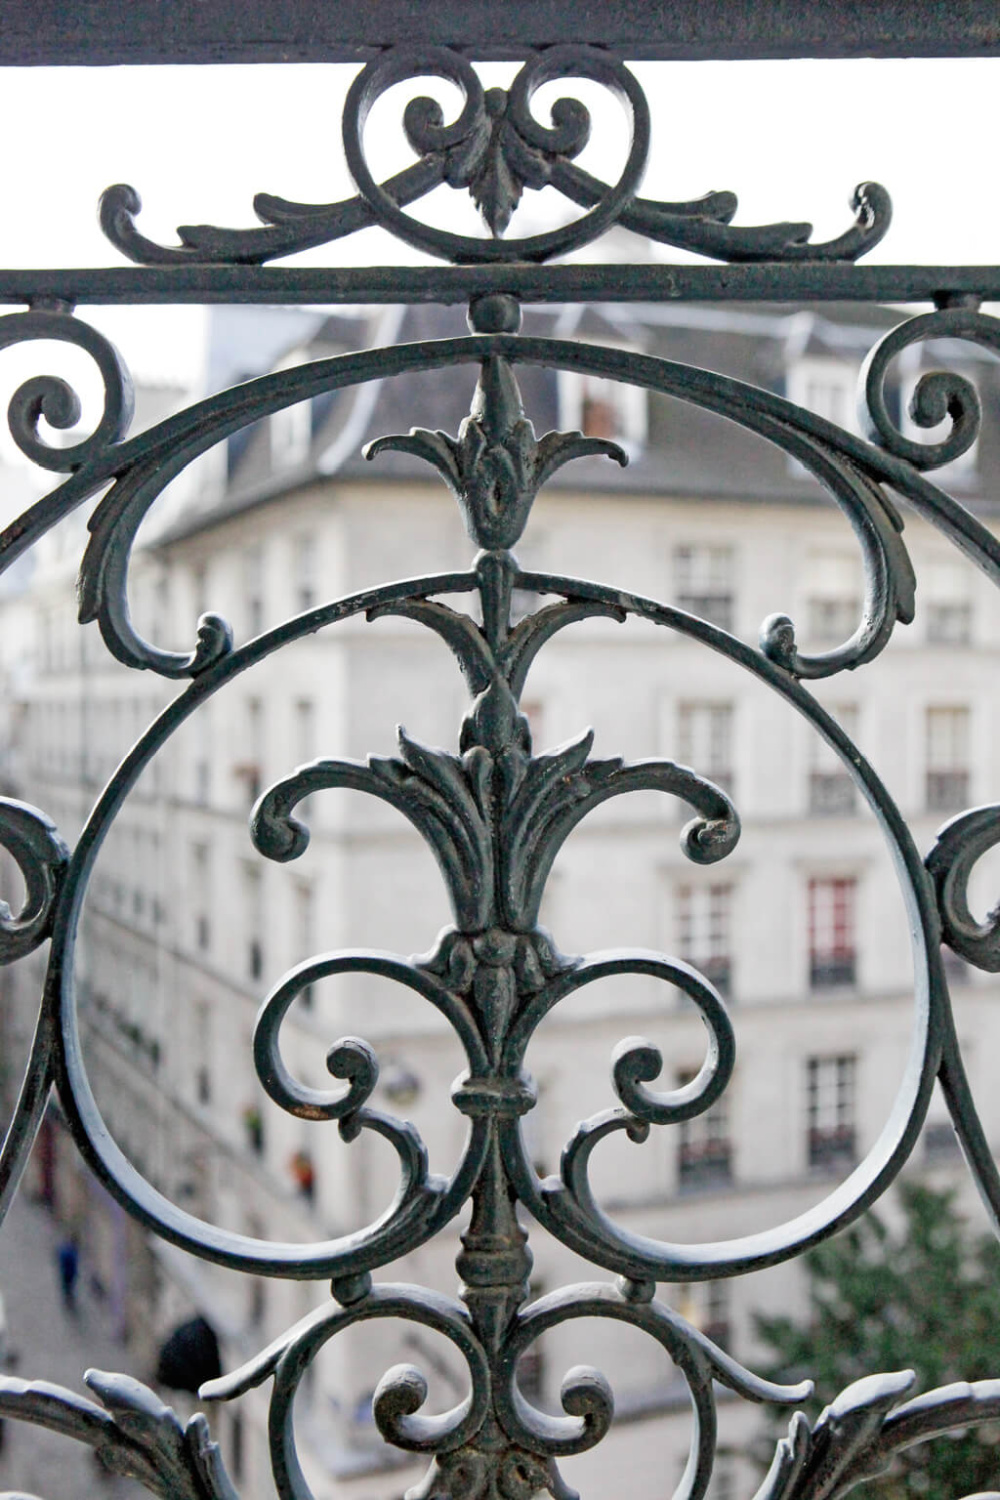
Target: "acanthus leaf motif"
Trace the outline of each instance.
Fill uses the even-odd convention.
[[[500,550],[515,546],[523,531],[540,486],[562,465],[578,457],[605,455],[625,467],[629,457],[618,443],[602,438],[585,437],[581,432],[551,432],[536,440],[533,424],[525,415],[520,393],[510,363],[499,353],[485,356],[469,415],[462,422],[456,439],[444,432],[413,428],[409,434],[380,437],[366,446],[364,455],[370,460],[386,450],[408,452],[433,464],[457,497],[472,539],[482,548]]]

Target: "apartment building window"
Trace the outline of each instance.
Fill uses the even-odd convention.
[[[274,470],[303,463],[308,455],[312,434],[311,403],[307,399],[273,413],[269,420],[271,463]]]
[[[193,769],[193,789],[195,802],[201,806],[207,805],[211,799],[212,760],[211,705],[206,703],[194,717],[195,750]]]
[[[730,1183],[732,1179],[732,1153],[730,1141],[727,1098],[723,1096],[701,1114],[678,1124],[678,1146],[677,1167],[679,1191],[683,1193],[713,1189]],[[694,1073],[686,1071],[677,1074],[677,1086],[682,1087],[692,1080]]]
[[[972,608],[969,592],[971,582],[968,571],[960,562],[949,559],[937,559],[927,563],[921,571],[920,580],[926,624],[926,637],[929,644],[966,645],[972,641]]]
[[[970,741],[970,713],[967,707],[931,707],[926,710],[926,803],[928,811],[951,812],[966,808],[970,801],[970,778],[969,763]]]
[[[243,784],[247,805],[252,806],[260,795],[262,782],[263,722],[263,706],[260,699],[250,697],[245,704],[245,729],[241,749],[246,758],[238,761],[234,767],[234,774]]]
[[[196,948],[204,953],[210,948],[211,936],[209,909],[210,886],[209,879],[209,850],[206,844],[194,844],[191,850],[191,892],[194,920],[194,939]]]
[[[204,1106],[210,1105],[212,1098],[212,1080],[210,1067],[212,1034],[210,1006],[204,1002],[197,1002],[195,1012],[195,1034],[194,1038],[196,1063],[195,1088],[197,1102]]]
[[[191,585],[196,618],[207,612],[207,566],[203,561],[193,566],[191,572]]]
[[[678,545],[674,550],[674,586],[678,607],[726,630],[732,630],[735,612],[735,556],[733,547],[702,543]]]
[[[853,1163],[856,1154],[855,1098],[856,1094],[856,1058],[853,1054],[823,1057],[810,1057],[807,1061],[807,1076],[808,1162],[810,1167],[835,1169]]]
[[[244,551],[243,562],[244,600],[248,634],[253,637],[260,633],[263,628],[264,614],[264,574],[263,551],[260,545],[254,545]]]
[[[849,431],[857,431],[856,396],[858,373],[857,365],[831,355],[816,354],[799,357],[790,365],[788,373],[788,393],[791,400],[817,415]]]
[[[731,1284],[726,1281],[709,1281],[685,1285],[681,1290],[676,1309],[685,1320],[720,1347],[729,1351],[731,1340]]]
[[[853,985],[856,981],[856,943],[855,920],[857,881],[852,877],[814,878],[809,881],[809,926],[810,982],[813,988],[826,988],[844,985]]]
[[[262,938],[262,907],[261,872],[256,866],[245,865],[243,870],[244,904],[247,941],[247,973],[251,980],[261,979],[264,964]]]
[[[633,456],[641,450],[646,440],[648,399],[646,391],[639,387],[607,378],[578,371],[560,371],[558,375],[561,421],[563,428],[581,431],[587,436],[618,442]]]
[[[299,963],[312,956],[315,942],[314,925],[314,911],[315,907],[313,887],[306,883],[296,884],[295,893],[296,953],[294,961]],[[312,1008],[314,1001],[314,986],[310,984],[300,991],[299,998],[301,1004],[307,1008]]]
[[[316,757],[316,737],[315,728],[316,718],[314,701],[307,699],[298,699],[295,704],[295,756],[297,765],[306,764]]]
[[[297,699],[294,705],[294,754],[296,766],[301,766],[309,763],[316,758],[317,752],[315,703],[309,699]],[[314,822],[317,798],[312,795],[302,799],[298,804],[295,815],[297,819],[311,826]]]
[[[859,563],[855,558],[846,554],[825,553],[810,558],[807,567],[807,627],[809,640],[816,645],[827,647],[839,645],[852,636],[861,618],[862,581]]]
[[[817,816],[840,816],[855,813],[857,804],[856,790],[853,780],[837,754],[813,729],[809,732],[809,766],[808,803],[810,813]],[[848,737],[856,743],[858,726],[857,705],[845,704],[830,709],[832,717],[837,720]]]
[[[731,992],[731,925],[732,887],[728,884],[714,883],[707,885],[681,885],[676,890],[677,943],[679,955],[696,968],[725,996]]]
[[[678,750],[680,761],[706,776],[732,796],[734,784],[733,764],[734,758],[733,709],[731,704],[711,702],[689,702],[678,705]]]
[[[298,612],[303,612],[312,608],[316,602],[316,538],[310,534],[302,534],[293,540],[293,560],[295,607]]]

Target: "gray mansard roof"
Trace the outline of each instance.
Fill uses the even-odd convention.
[[[795,360],[830,357],[857,367],[877,339],[904,315],[894,310],[846,305],[817,308],[748,305],[737,309],[682,305],[526,309],[523,333],[613,344],[718,372],[783,395]],[[427,465],[407,454],[386,452],[372,465],[361,456],[364,445],[376,437],[422,427],[455,433],[469,409],[478,369],[471,365],[399,375],[315,399],[312,410],[312,435],[307,457],[296,465],[273,466],[266,422],[259,422],[231,441],[226,489],[191,505],[160,539],[176,540],[322,478],[386,484],[435,477]],[[601,459],[582,459],[560,470],[549,483],[578,490],[805,504],[816,502],[819,487],[778,449],[732,422],[656,391],[648,397],[648,437],[625,469]],[[463,308],[417,306],[331,315],[250,308],[228,309],[215,328],[209,378],[216,387],[265,372],[288,358],[296,362],[383,344],[458,337],[468,332]],[[984,422],[978,463],[961,481],[961,498],[979,512],[1000,513],[1000,493],[983,487],[981,475],[1000,472],[1000,365],[966,345],[941,340],[922,355],[925,363],[969,370],[983,398]],[[517,374],[526,412],[539,434],[561,425],[558,377],[552,369],[518,364]]]

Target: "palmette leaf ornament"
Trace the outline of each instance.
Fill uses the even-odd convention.
[[[139,1481],[149,1493],[163,1500],[239,1500],[203,1415],[197,1413],[185,1424],[147,1387],[128,1376],[92,1370],[84,1378],[101,1405],[65,1388],[45,1381],[28,1382],[11,1376],[0,1376],[0,1417],[11,1417],[42,1426],[90,1445],[109,1471]]]

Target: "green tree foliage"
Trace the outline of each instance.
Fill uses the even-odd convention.
[[[899,1186],[901,1221],[891,1227],[874,1212],[803,1258],[809,1281],[810,1319],[800,1324],[785,1316],[755,1318],[758,1333],[775,1358],[763,1372],[775,1380],[814,1379],[817,1397],[806,1413],[813,1419],[835,1395],[861,1376],[910,1368],[917,1373],[916,1393],[960,1381],[1000,1378],[1000,1245],[988,1234],[973,1238],[954,1208],[954,1194],[909,1181]],[[900,1453],[888,1475],[867,1484],[859,1494],[884,1500],[918,1496],[923,1500],[946,1500],[1000,1487],[1000,1424],[990,1424],[949,1438],[917,1445]]]

